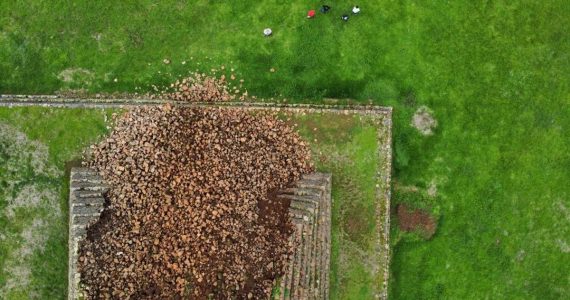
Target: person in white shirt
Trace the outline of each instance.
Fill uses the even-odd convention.
[[[354,6],[352,9],[353,14],[358,14],[360,13],[360,9],[359,6]]]
[[[272,30],[269,28],[265,28],[263,31],[264,36],[268,37],[272,35]]]

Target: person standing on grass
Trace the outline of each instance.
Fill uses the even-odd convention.
[[[307,14],[307,18],[313,18],[315,15],[315,10],[309,10]]]
[[[352,13],[354,14],[358,14],[360,13],[360,9],[359,6],[354,6],[352,9]]]
[[[326,13],[330,10],[330,6],[326,5],[323,5],[320,10],[322,13]]]
[[[349,20],[349,15],[345,14],[341,16],[341,19],[346,22]]]

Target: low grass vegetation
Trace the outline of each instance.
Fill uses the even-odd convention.
[[[111,111],[70,109],[22,108],[0,108],[0,299],[53,299],[64,298],[67,292],[68,182],[68,163],[79,158],[84,147],[97,140],[99,136],[107,133],[106,120],[110,118]]]
[[[333,174],[332,197],[333,201],[332,212],[332,225],[330,295],[331,299],[372,299],[380,290],[382,277],[378,276],[379,260],[374,251],[376,240],[375,228],[376,224],[375,210],[377,198],[375,194],[377,175],[379,169],[377,131],[371,120],[361,120],[359,116],[330,114],[310,114],[293,117],[292,122],[299,125],[298,129],[302,136],[311,143],[311,147],[317,170]]]
[[[319,7],[320,1],[275,2],[141,1],[137,2],[81,1],[72,4],[55,1],[1,1],[0,13],[0,93],[51,93],[64,88],[83,88],[92,92],[149,90],[151,85],[171,82],[171,77],[199,68],[202,72],[223,65],[234,70],[252,95],[302,102],[320,102],[324,98],[346,98],[394,107],[395,186],[394,204],[405,203],[429,210],[438,217],[438,231],[427,241],[412,233],[399,233],[397,219],[393,224],[393,258],[390,297],[395,299],[470,298],[528,298],[557,299],[570,297],[568,272],[570,236],[570,137],[570,34],[570,7],[566,1],[430,1],[360,1],[362,12],[343,24],[338,16],[351,8],[345,2],[331,1],[332,12],[309,20],[304,17],[307,9]],[[412,115],[421,105],[429,106],[438,122],[433,135],[426,137],[410,126]],[[272,38],[263,38],[261,32],[266,26],[274,30]],[[434,184],[438,193],[430,197],[427,192]],[[167,65],[161,61],[166,57],[172,61]]]

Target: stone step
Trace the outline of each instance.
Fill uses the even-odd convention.
[[[88,182],[95,183],[103,183],[103,179],[102,178],[98,173],[94,172],[93,172],[89,174],[81,174],[75,173],[71,175],[71,181],[69,182],[76,183]]]
[[[302,251],[303,255],[302,260],[299,266],[300,279],[299,283],[298,292],[298,299],[304,299],[308,291],[308,287],[306,284],[307,269],[308,271],[307,265],[311,258],[310,256],[311,254],[309,250],[310,241],[312,240],[312,231],[313,225],[306,224],[303,229],[303,244],[304,246]]]
[[[84,206],[88,206],[103,207],[105,203],[105,199],[102,197],[86,197],[84,198],[76,198],[74,202],[70,204],[74,207]]]
[[[307,253],[306,252],[306,236],[307,224],[305,223],[300,230],[300,244],[299,250],[300,252],[295,269],[295,273],[296,275],[294,281],[294,286],[293,291],[294,299],[302,299],[302,295],[304,294],[304,288],[302,284],[303,278],[303,268]]]
[[[304,210],[306,216],[303,221],[307,224],[306,229],[303,233],[305,239],[303,244],[304,246],[305,259],[303,262],[300,270],[303,274],[303,279],[301,283],[307,294],[298,296],[301,298],[306,298],[311,293],[309,290],[309,286],[313,272],[311,266],[314,259],[314,245],[317,238],[318,226],[318,218],[319,210],[318,203],[315,203],[314,208],[310,207],[303,203],[301,203],[299,210]],[[292,207],[300,203],[296,201],[292,201],[290,211],[296,212],[298,210]]]
[[[280,194],[296,195],[305,196],[313,196],[319,198],[320,198],[323,191],[321,189],[315,188],[309,188],[292,187],[281,190],[280,189]]]
[[[83,238],[86,236],[87,230],[86,226],[77,226],[74,230],[74,236],[82,239]]]
[[[287,268],[287,275],[281,286],[291,286],[289,298],[294,299],[327,299],[329,283],[328,278],[330,258],[330,194],[331,176],[327,174],[312,174],[304,176],[291,187],[280,191],[278,198],[290,200],[291,204],[289,211],[292,223],[296,226],[294,243],[295,258]]]
[[[71,171],[72,174],[84,175],[85,176],[96,175],[100,174],[95,169],[88,167],[73,167]],[[73,177],[72,178],[73,180]]]
[[[299,275],[299,279],[297,288],[297,292],[295,296],[298,299],[304,299],[306,291],[307,286],[305,284],[306,269],[307,261],[310,259],[309,256],[308,246],[309,242],[312,238],[310,234],[312,226],[307,223],[303,226],[302,235],[301,233],[302,239],[301,247],[302,255],[301,260],[297,268],[297,271]]]
[[[75,191],[83,190],[88,191],[101,191],[106,192],[109,188],[100,182],[90,181],[82,181],[78,182],[73,182],[70,186],[70,190]]]
[[[310,265],[313,258],[312,247],[311,247],[314,237],[313,232],[314,226],[309,226],[305,225],[301,234],[302,238],[301,244],[298,246],[302,254],[301,259],[299,263],[296,267],[296,271],[299,275],[299,279],[297,283],[295,298],[298,299],[303,299],[307,297],[306,295],[310,294],[308,281],[311,274],[311,270]]]
[[[311,214],[314,214],[318,212],[318,208],[317,204],[305,203],[304,202],[292,201],[290,206],[290,210],[299,211],[305,211]]]
[[[324,191],[324,189],[323,185],[326,184],[320,181],[310,181],[302,180],[304,181],[300,181],[297,185],[298,188],[303,189],[311,189]]]
[[[292,201],[290,202],[296,201],[300,202],[313,203],[318,203],[320,198],[306,195],[301,195],[283,194],[279,194],[278,196],[277,194],[277,199],[286,199]]]
[[[81,191],[73,191],[72,189],[72,193],[73,193],[75,197],[80,198],[96,198],[103,197],[103,193],[102,190],[97,190]]]
[[[301,252],[299,247],[294,247],[295,250],[293,258],[290,265],[290,272],[287,273],[288,277],[287,288],[288,292],[284,299],[294,299],[293,296],[295,292],[296,282],[297,275],[296,268],[300,260]],[[301,237],[302,224],[297,224],[295,227],[294,241],[294,245],[298,245],[302,242]]]
[[[75,225],[90,225],[93,221],[97,220],[100,215],[101,214],[98,214],[94,215],[73,215],[72,220],[72,224]]]
[[[296,195],[301,195],[312,196],[317,198],[321,198],[322,196],[323,191],[321,189],[311,188],[312,187],[304,188],[298,187],[296,190]]]
[[[286,286],[286,277],[287,273],[290,268],[289,267],[290,261],[290,257],[288,256],[286,260],[285,266],[283,275],[280,280],[279,293],[278,298],[276,299],[282,300],[285,298]],[[292,242],[290,237],[289,242],[289,246],[292,246]],[[272,300],[274,299],[273,297]]]
[[[293,247],[293,252],[290,257],[288,264],[288,268],[285,274],[284,279],[283,299],[291,299],[291,295],[293,279],[294,275],[294,267],[297,256],[299,255],[297,247]],[[302,226],[302,220],[298,222],[294,222],[295,228],[294,234],[290,238],[292,245],[297,245],[299,242],[299,236],[297,233],[296,235],[298,226]]]
[[[313,239],[310,245],[312,249],[312,255],[310,263],[310,273],[307,284],[311,287],[311,293],[310,298],[315,298],[318,293],[317,293],[315,289],[315,285],[318,279],[320,269],[320,265],[319,263],[322,251],[321,242],[322,237],[321,236],[323,226],[322,222],[321,222],[316,215],[316,220],[314,228],[314,234]]]
[[[304,224],[310,221],[310,216],[306,215],[305,212],[301,211],[294,211],[290,210],[290,218],[294,225],[295,224]]]
[[[322,173],[318,172],[314,172],[314,173],[305,174],[301,176],[301,179],[314,180],[327,180],[330,178],[330,174]]]
[[[321,245],[322,233],[324,224],[320,218],[322,207],[319,207],[319,212],[314,217],[315,226],[314,227],[314,237],[310,245],[313,250],[312,259],[310,263],[312,269],[308,284],[312,287],[314,287],[314,285],[317,280],[320,267],[318,263],[321,256],[322,249]],[[314,290],[312,294],[315,294]]]
[[[72,206],[72,213],[76,216],[93,216],[98,217],[101,213],[103,210],[103,206],[94,206],[88,205],[90,206]]]

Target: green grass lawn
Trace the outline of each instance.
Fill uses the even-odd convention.
[[[440,217],[438,231],[431,241],[424,241],[394,229],[391,297],[408,299],[427,298],[569,298],[570,294],[568,271],[570,237],[570,108],[570,5],[564,0],[547,1],[361,1],[362,14],[343,24],[338,14],[351,8],[343,2],[331,0],[332,13],[309,20],[305,18],[306,10],[317,7],[318,1],[211,2],[207,1],[122,1],[83,1],[72,4],[55,1],[1,1],[0,10],[0,93],[49,93],[68,88],[85,88],[91,91],[131,91],[170,81],[166,73],[177,75],[199,68],[204,71],[223,65],[234,68],[251,94],[268,98],[276,97],[305,102],[319,102],[323,97],[349,98],[394,106],[395,180],[402,186],[416,186],[421,194],[433,180],[438,190],[436,198],[413,197],[396,190],[394,204],[418,198],[417,205],[431,209]],[[433,136],[423,137],[410,126],[410,118],[419,105],[426,105],[434,111],[439,124]],[[82,68],[67,83],[57,78],[64,70]],[[261,32],[267,26],[274,30],[274,37],[263,38]],[[173,60],[170,65],[162,64],[164,57]]]
[[[68,185],[69,171],[68,167],[69,162],[80,158],[83,148],[97,140],[99,136],[107,132],[105,116],[110,119],[110,111],[105,112],[98,110],[28,108],[0,108],[0,198],[0,299],[63,299],[67,292]]]

